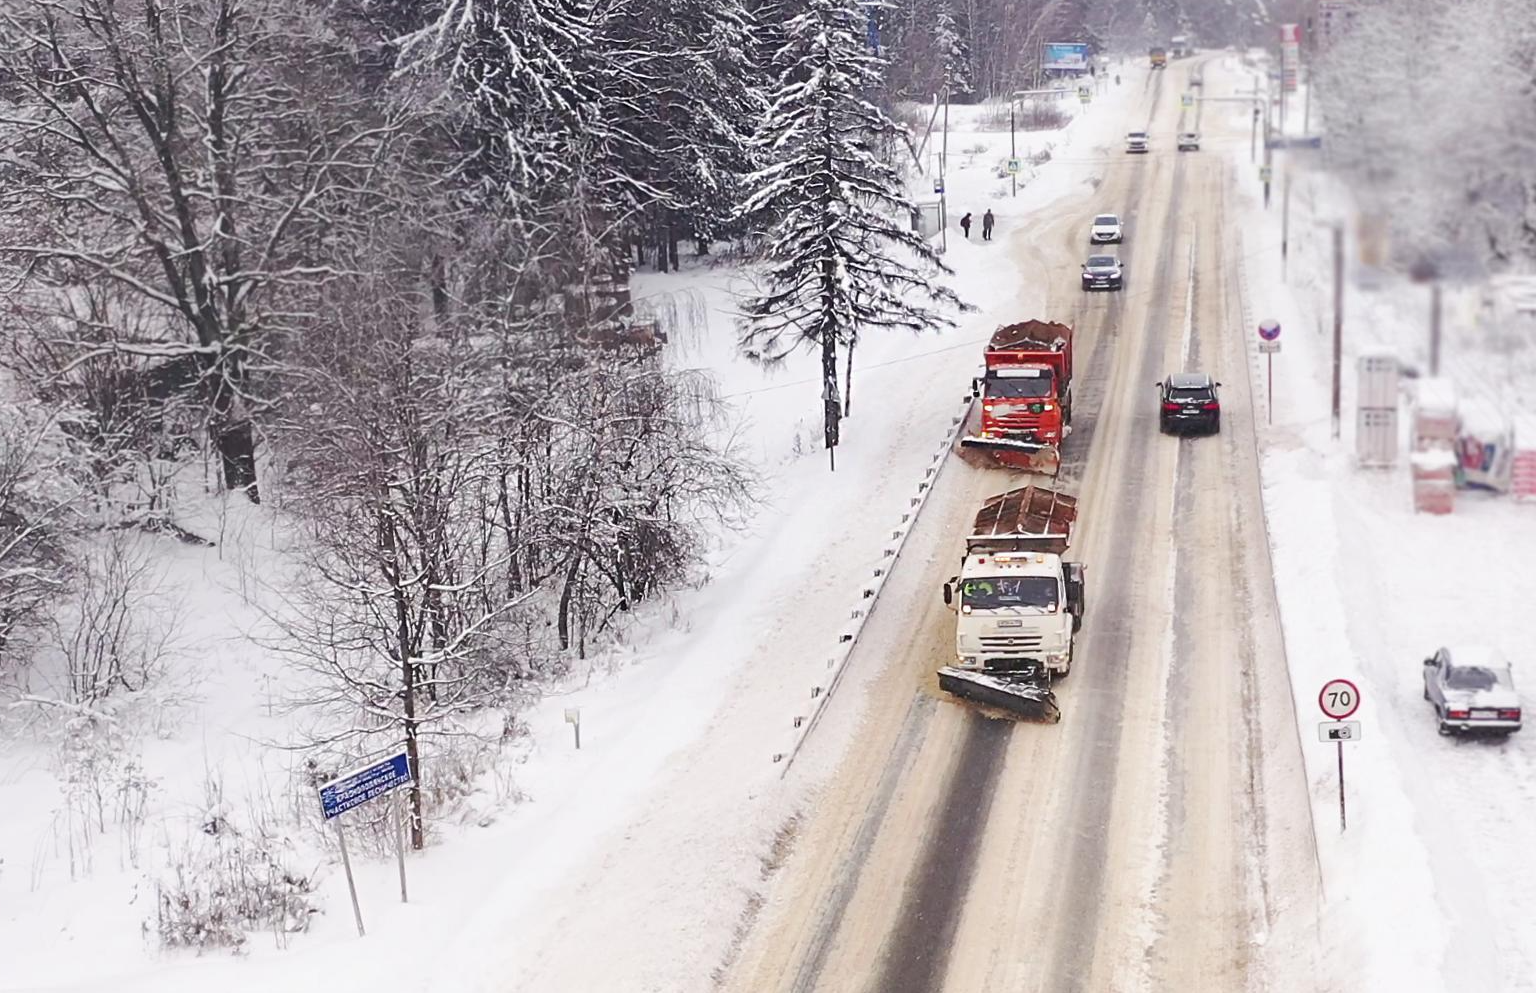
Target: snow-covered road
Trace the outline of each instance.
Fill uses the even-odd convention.
[[[1080,493],[1077,553],[1088,569],[1088,614],[1072,676],[1058,692],[1065,717],[1058,727],[992,721],[935,693],[932,670],[950,653],[954,621],[936,596],[979,499],[1019,483],[1006,471],[960,464],[941,482],[877,613],[877,628],[857,661],[870,702],[853,749],[817,801],[728,984],[749,989],[1037,990],[1234,989],[1267,985],[1272,962],[1309,963],[1318,883],[1300,754],[1267,558],[1229,201],[1234,179],[1222,147],[1247,142],[1246,124],[1223,114],[1206,117],[1206,153],[1178,154],[1172,148],[1190,61],[1161,74],[1125,69],[1131,95],[1061,157],[1093,182],[1037,216],[1007,244],[1021,273],[1046,277],[993,317],[993,324],[1030,317],[1070,320],[1078,331],[1078,428],[1069,445],[1064,483]],[[1154,383],[1170,370],[1206,369],[1227,383],[1222,436],[1181,440],[1157,435]],[[1075,278],[1091,213],[1117,209],[1128,218],[1126,292],[1085,298]],[[1146,124],[1158,147],[1147,157],[1125,157],[1118,136]],[[1241,79],[1206,57],[1207,93]]]

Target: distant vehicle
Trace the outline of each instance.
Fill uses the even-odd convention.
[[[1178,151],[1198,151],[1200,147],[1200,135],[1196,132],[1180,132],[1177,137],[1177,145]]]
[[[1086,291],[1101,289],[1120,290],[1123,286],[1123,267],[1120,260],[1115,255],[1090,255],[1082,268],[1082,288]]]
[[[1123,234],[1121,222],[1116,214],[1101,214],[1094,217],[1090,233],[1090,240],[1091,244],[1119,243],[1123,241]]]
[[[1144,131],[1133,131],[1127,133],[1126,142],[1126,152],[1131,153],[1147,153],[1149,149],[1149,141],[1148,134]]]
[[[1482,646],[1464,646],[1455,648],[1443,647],[1423,662],[1424,698],[1433,705],[1439,722],[1438,732],[1446,736],[1458,733],[1486,732],[1506,735],[1521,730],[1522,710],[1507,658],[1494,648]]]
[[[1179,432],[1188,429],[1202,429],[1210,434],[1220,431],[1220,404],[1217,389],[1220,385],[1204,373],[1181,373],[1170,375],[1158,385],[1160,397],[1159,427],[1162,433]]]
[[[1170,45],[1171,53],[1174,58],[1182,58],[1190,56],[1194,54],[1193,46],[1189,36],[1175,36],[1170,39]]]
[[[1167,53],[1165,49],[1161,47],[1154,47],[1149,50],[1150,65],[1152,69],[1166,69],[1167,61]]]

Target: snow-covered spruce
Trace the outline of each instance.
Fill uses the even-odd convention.
[[[771,233],[764,253],[767,264],[757,294],[746,301],[741,346],[746,355],[766,363],[778,362],[797,348],[820,350],[824,441],[834,470],[841,420],[850,410],[838,383],[838,353],[845,354],[851,381],[852,354],[860,336],[871,330],[919,330],[954,325],[947,309],[963,307],[955,293],[929,279],[934,271],[948,272],[933,249],[907,224],[914,211],[898,170],[881,155],[884,144],[900,129],[870,97],[880,84],[883,61],[866,48],[864,5],[848,0],[810,0],[806,10],[787,24],[787,42],[777,60],[783,72],[758,142],[771,161],[751,178],[743,213],[761,218]]]

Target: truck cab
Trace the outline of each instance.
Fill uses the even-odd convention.
[[[978,513],[959,573],[944,585],[944,601],[957,613],[956,662],[960,669],[999,673],[1029,672],[1042,669],[1059,678],[1071,669],[1075,636],[1084,615],[1084,575],[1082,565],[1063,560],[1075,518],[1076,498],[1030,485],[989,499]]]
[[[1015,452],[1028,468],[1054,474],[1060,460],[1060,446],[1069,432],[1072,413],[1072,328],[1066,325],[1033,320],[1002,327],[993,334],[985,354],[986,374],[973,384],[973,395],[980,398],[980,433],[962,439],[962,446],[992,450],[996,454]]]

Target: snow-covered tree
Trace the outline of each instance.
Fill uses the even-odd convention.
[[[642,221],[636,225],[641,247],[655,250],[658,269],[677,264],[677,241],[694,237],[702,251],[732,220],[741,197],[740,182],[752,169],[751,132],[765,105],[765,83],[755,49],[752,22],[741,0],[674,0],[668,3],[621,4],[604,23],[603,46],[624,56],[631,72],[615,81],[611,104],[625,120],[623,129],[638,139],[630,145],[633,155],[624,170],[643,182]]]
[[[937,0],[933,25],[933,41],[940,63],[943,90],[952,98],[962,96],[971,92],[969,57],[952,5],[952,0]]]
[[[525,212],[529,204],[547,204],[567,193],[574,168],[573,145],[578,138],[594,148],[611,145],[616,127],[603,98],[604,72],[612,68],[599,42],[594,0],[446,0],[430,23],[404,40],[402,55],[407,62],[441,63],[469,110],[471,131],[480,145],[479,170],[508,203]]]
[[[29,308],[53,311],[50,326],[63,346],[75,345],[71,362],[107,353],[195,363],[210,436],[228,488],[256,497],[255,376],[269,335],[294,328],[306,295],[340,266],[338,243],[360,217],[357,204],[397,127],[376,101],[369,50],[348,40],[345,11],[297,11],[274,0],[211,0],[199,3],[34,0],[0,10],[0,69],[13,93],[0,107],[8,172],[0,202],[0,260],[12,264]],[[126,292],[122,326],[153,328],[149,339],[130,339],[116,323],[103,329],[79,309],[83,286],[105,284]]]
[[[1483,265],[1497,267],[1536,257],[1536,185],[1529,165],[1536,156],[1536,75],[1531,58],[1536,49],[1536,8],[1487,0],[1473,0],[1451,7],[1428,0],[1361,3],[1349,30],[1341,33],[1324,52],[1317,77],[1317,101],[1327,132],[1329,161],[1352,178],[1363,208],[1390,221],[1397,261],[1406,266],[1428,261],[1442,269]]]
[[[872,330],[923,330],[953,324],[944,309],[961,305],[954,293],[929,279],[934,269],[947,271],[931,247],[907,226],[914,209],[899,174],[877,151],[899,128],[868,96],[879,85],[882,61],[867,49],[863,5],[853,0],[810,0],[806,11],[787,24],[787,43],[779,61],[786,67],[758,141],[773,160],[750,180],[754,189],[743,210],[767,218],[772,226],[762,287],[746,303],[741,347],[750,358],[777,363],[799,348],[818,351],[821,359],[824,439],[833,467],[844,408],[837,377],[839,351],[850,355],[860,335]]]

